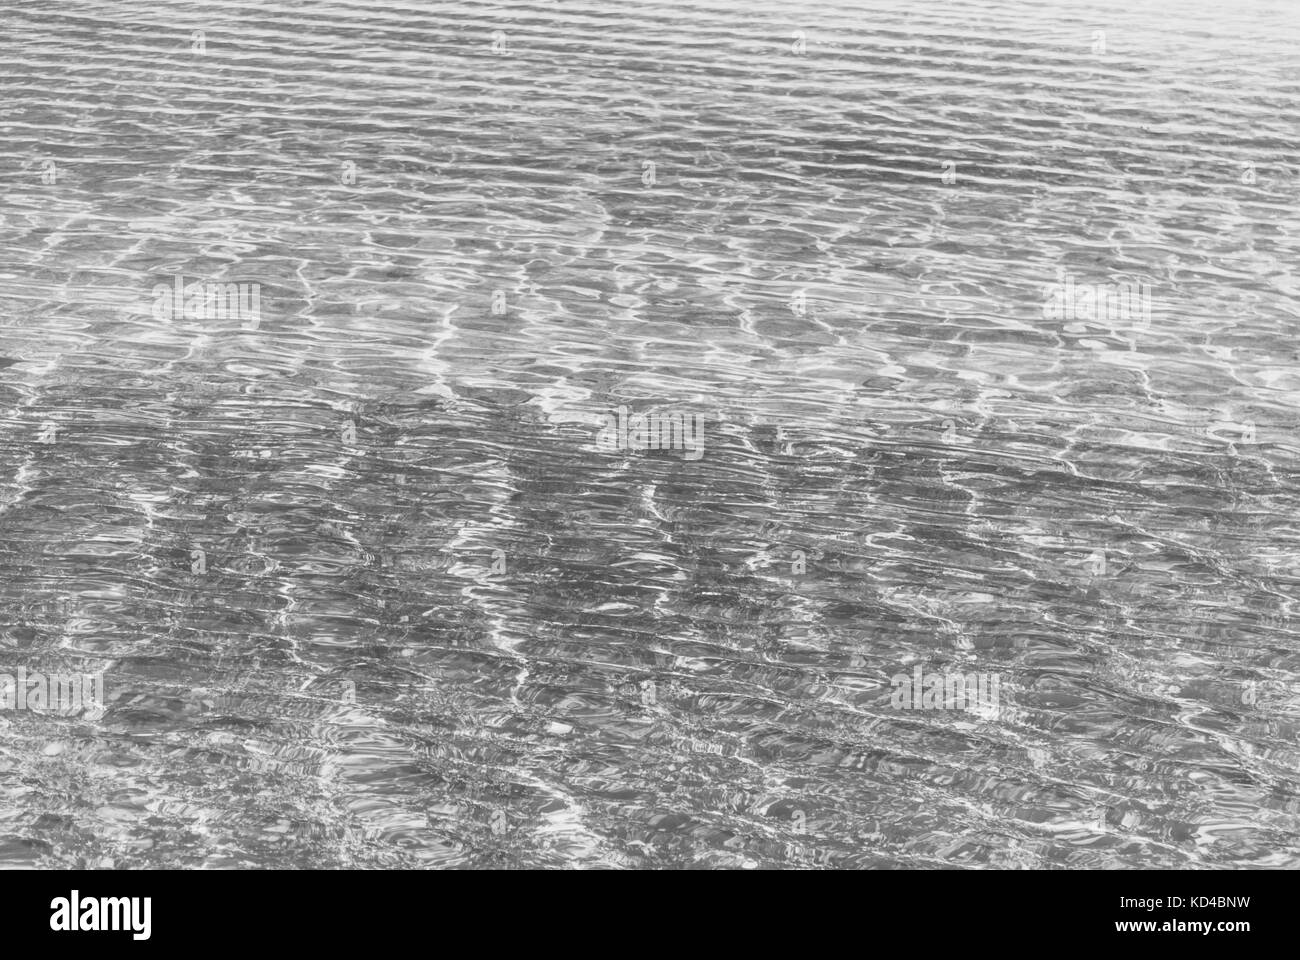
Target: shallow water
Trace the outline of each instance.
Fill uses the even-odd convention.
[[[105,706],[81,712],[0,711],[0,866],[1300,867],[1298,348],[1300,317],[1300,12],[1289,2],[904,3],[544,2],[0,2],[0,166],[0,355],[19,361],[0,371],[0,672],[104,671]],[[598,418],[617,409],[705,415],[703,456],[601,447]],[[997,675],[999,702],[983,710],[899,711],[890,678],[918,667]],[[153,290],[176,277],[260,284],[260,318],[158,318]],[[1147,283],[1150,317],[1095,321],[1044,316],[1045,288],[1067,274],[1083,283]]]

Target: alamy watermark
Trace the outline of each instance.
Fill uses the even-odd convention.
[[[898,674],[891,678],[891,705],[894,709],[931,710],[993,710],[999,706],[1000,676],[995,673],[926,672],[918,664],[911,675]]]
[[[75,888],[68,897],[53,898],[50,903],[51,915],[49,925],[51,930],[58,932],[100,931],[129,931],[135,941],[149,940],[151,935],[151,897],[82,897]]]
[[[704,454],[704,414],[664,413],[630,414],[626,406],[620,406],[616,414],[605,414],[605,422],[597,438],[597,447],[602,450],[683,450],[687,460],[699,460]]]
[[[261,284],[254,282],[214,282],[194,281],[187,284],[184,277],[178,273],[170,284],[156,284],[152,289],[154,317],[159,320],[190,319],[235,319],[247,321],[255,327],[261,318]]]
[[[28,673],[25,667],[17,667],[17,674],[0,673],[0,710],[26,710],[62,714],[74,714],[85,710],[96,714],[104,708],[104,676],[102,672],[93,674],[85,673],[56,674]]]
[[[1128,321],[1144,326],[1149,324],[1151,317],[1151,290],[1149,284],[1138,282],[1098,283],[1078,282],[1073,275],[1064,272],[1055,284],[1047,285],[1043,307],[1043,318],[1051,320],[1077,320]]]

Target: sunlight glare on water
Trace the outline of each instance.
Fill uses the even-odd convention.
[[[189,867],[1300,867],[1298,416],[1300,12],[1292,2],[699,2],[59,2],[0,1],[0,167],[0,357],[0,528],[0,672],[104,672],[100,711],[0,710],[0,866]],[[918,669],[995,676],[999,695],[976,711],[898,709],[890,679]],[[626,414],[703,419],[700,452],[633,450],[607,420]],[[169,294],[177,279],[256,289],[258,316],[192,316]],[[1061,291],[1127,283],[1146,292],[1149,310],[1095,316],[1047,305]]]

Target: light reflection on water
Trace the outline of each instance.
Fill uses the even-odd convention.
[[[1297,14],[1286,4],[844,4],[802,12],[789,4],[443,3],[132,3],[63,3],[58,14],[0,1],[0,62],[7,64],[0,155],[8,172],[0,235],[0,376],[0,670],[106,670],[102,717],[0,713],[0,862],[7,866],[1295,866],[1300,722],[1293,609],[1300,583],[1296,485],[1297,157]],[[899,712],[889,678],[917,667],[999,676],[996,710]],[[598,424],[621,406],[640,414],[706,416],[704,456],[602,447]],[[175,278],[259,284],[260,318],[157,318],[152,290]],[[1147,283],[1149,319],[1044,317],[1045,290],[1066,275],[1084,284]]]

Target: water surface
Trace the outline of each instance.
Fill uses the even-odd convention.
[[[108,704],[85,714],[0,713],[0,865],[50,867],[1294,867],[1300,864],[1298,416],[1300,14],[1290,2],[697,2],[64,2],[0,1],[0,355],[18,361],[0,372],[0,671],[104,671]],[[594,418],[618,409],[707,415],[705,456],[599,449]],[[890,677],[916,667],[998,674],[996,710],[905,712],[890,707]],[[1044,289],[1066,273],[1084,283],[1145,282],[1154,303],[1148,323],[1045,318]],[[157,318],[152,290],[174,279],[259,283],[261,320]]]

